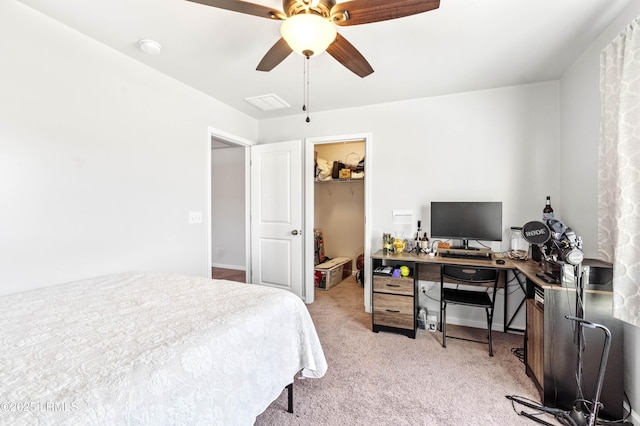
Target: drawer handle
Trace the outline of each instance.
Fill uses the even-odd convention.
[[[398,284],[386,284],[387,287],[400,287],[400,285]]]
[[[387,312],[394,313],[400,313],[400,310],[394,310],[386,309]]]

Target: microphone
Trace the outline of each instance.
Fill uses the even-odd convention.
[[[554,219],[549,219],[546,224],[539,221],[533,221],[529,222],[523,226],[523,236],[527,242],[541,246],[545,244],[550,240],[557,254],[558,259],[572,265],[578,265],[584,260],[584,255],[579,246],[580,240],[576,240],[575,235],[572,230],[565,225],[561,221]],[[569,239],[569,233],[573,237]],[[546,258],[546,253],[542,250],[542,251]]]
[[[549,241],[551,234],[549,227],[545,223],[537,221],[532,221],[527,223],[523,227],[523,235],[525,240],[531,244],[542,245]]]

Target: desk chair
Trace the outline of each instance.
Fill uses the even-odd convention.
[[[443,264],[441,267],[441,327],[443,340],[441,345],[446,348],[446,337],[481,343],[488,344],[489,348],[489,355],[493,357],[492,344],[492,323],[499,273],[498,269]],[[447,336],[446,327],[446,309],[448,304],[454,304],[472,307],[485,308],[487,319],[488,337],[487,341],[476,340],[453,336]],[[459,284],[464,284],[478,287],[478,290],[465,290],[457,288]],[[449,280],[454,280],[456,287],[445,287],[445,278]],[[488,293],[492,285],[493,291]]]

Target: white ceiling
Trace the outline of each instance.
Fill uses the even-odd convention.
[[[606,26],[631,0],[441,0],[440,9],[392,21],[338,28],[338,32],[350,41],[368,60],[376,72],[363,79],[350,72],[326,53],[310,59],[310,112],[343,108],[558,79],[596,38]],[[255,71],[256,66],[267,51],[280,37],[279,22],[211,7],[182,0],[18,0],[78,31],[257,119],[300,114],[303,101],[303,57],[293,53],[269,73]],[[244,98],[273,93],[290,104],[290,108],[264,112],[247,103]],[[146,55],[137,48],[137,40],[150,37],[163,45],[162,53],[157,56]],[[253,2],[282,9],[279,0],[257,0]]]

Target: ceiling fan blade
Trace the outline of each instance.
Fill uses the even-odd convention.
[[[329,46],[326,51],[339,62],[354,73],[361,77],[365,77],[374,71],[372,67],[360,52],[348,41],[338,33],[335,41],[331,44]]]
[[[364,24],[394,19],[417,14],[439,8],[440,0],[402,0],[398,1],[378,0],[353,0],[334,5],[331,10],[331,16],[337,18],[333,21],[338,25],[344,26]],[[347,19],[342,18],[347,15]]]
[[[256,70],[261,71],[270,71],[279,64],[287,57],[292,53],[292,50],[284,39],[285,38],[280,38],[271,48],[265,55],[257,66]]]
[[[281,20],[286,19],[286,15],[281,11],[269,8],[262,5],[236,0],[186,0],[188,1],[226,10],[272,19],[279,19]]]

